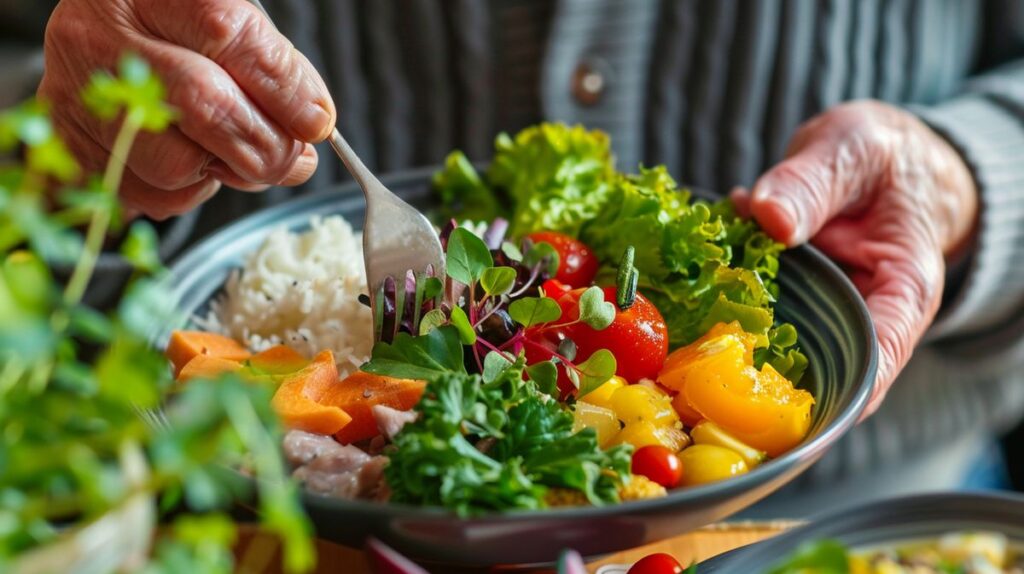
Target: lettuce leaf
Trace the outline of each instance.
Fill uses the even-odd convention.
[[[598,130],[589,131],[582,127],[546,123],[522,130],[514,138],[504,133],[497,136],[495,157],[487,173],[488,183],[504,192],[513,204],[510,233],[514,237],[542,230],[558,231],[576,236],[582,224],[598,215],[606,202],[609,184],[614,177],[614,162],[607,134]]]
[[[797,381],[808,363],[796,345],[796,330],[787,325],[774,326],[773,306],[778,296],[777,275],[784,245],[771,239],[754,222],[738,217],[730,201],[691,201],[690,192],[679,188],[663,166],[645,169],[634,175],[616,173],[607,134],[559,124],[542,124],[522,130],[514,138],[502,133],[496,140],[496,156],[483,181],[467,162],[450,156],[445,169],[434,179],[445,204],[459,199],[466,209],[458,216],[487,219],[492,210],[500,210],[499,196],[507,199],[511,206],[511,236],[518,237],[537,230],[559,231],[582,239],[604,263],[598,282],[604,284],[614,283],[614,265],[629,245],[636,247],[635,264],[640,273],[639,289],[665,316],[673,348],[690,343],[719,321],[740,321],[744,329],[759,336],[758,368],[766,361],[791,380]]]

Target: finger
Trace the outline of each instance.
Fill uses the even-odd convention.
[[[873,413],[878,407],[897,375],[908,362],[917,343],[934,317],[939,305],[943,281],[941,257],[932,257],[922,252],[892,260],[882,260],[877,263],[865,287],[865,301],[875,327],[879,349],[879,361],[874,394],[869,405],[868,413]]]
[[[126,172],[120,189],[119,195],[126,210],[137,211],[153,219],[162,220],[188,212],[212,197],[220,187],[220,182],[211,176],[199,182],[178,190],[164,190],[152,186],[130,172]]]
[[[237,175],[249,182],[275,184],[286,176],[303,148],[303,144],[295,140],[264,114],[246,95],[226,72],[210,60],[183,48],[150,40],[142,40],[149,48],[144,50],[152,65],[167,85],[167,101],[181,111],[178,126],[183,134],[223,161]]]
[[[196,0],[189,18],[181,18],[179,3],[156,0],[138,0],[138,15],[149,29],[161,37],[199,53],[219,64],[271,119],[285,128],[291,136],[305,142],[319,142],[326,138],[335,122],[335,109],[323,81],[312,65],[273,25],[261,12],[245,0]]]
[[[318,156],[312,145],[306,143],[303,152],[296,160],[288,174],[278,185],[291,186],[298,185],[307,181],[315,171],[318,163]],[[265,191],[271,184],[255,184],[247,181],[235,174],[222,162],[216,161],[209,168],[209,173],[231,188],[242,191],[253,192]]]
[[[742,187],[736,186],[729,192],[729,198],[733,204],[737,214],[742,218],[747,219],[751,217],[750,210],[750,192],[746,189]]]

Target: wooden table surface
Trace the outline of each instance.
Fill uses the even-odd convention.
[[[596,572],[602,566],[610,564],[629,564],[653,552],[665,552],[675,556],[683,565],[704,560],[721,553],[774,536],[797,524],[792,522],[774,522],[770,523],[725,523],[706,527],[665,541],[619,553],[588,564],[589,571]],[[373,574],[365,555],[361,550],[353,549],[322,540],[317,540],[318,562],[316,574]],[[239,546],[244,546],[252,534],[243,529]],[[262,572],[275,574],[281,571],[276,565]]]

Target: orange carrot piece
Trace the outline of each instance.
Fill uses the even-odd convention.
[[[240,371],[243,367],[240,362],[208,355],[200,354],[194,357],[185,365],[180,370],[177,376],[176,380],[182,383],[192,379],[199,378],[213,379],[223,374]]]
[[[257,374],[265,374],[273,376],[286,375],[297,372],[311,362],[293,349],[284,345],[277,345],[255,354],[248,359],[247,366],[251,367]]]
[[[372,406],[383,405],[399,410],[408,410],[415,406],[422,396],[426,382],[417,380],[400,379],[358,371],[330,388],[319,400],[323,404],[341,408],[353,418],[351,422],[334,435],[341,444],[347,444],[370,438],[379,434],[375,420],[372,414]]]
[[[177,330],[172,332],[164,355],[173,363],[176,377],[191,360],[200,355],[239,362],[249,358],[251,354],[245,347],[233,339],[219,334],[199,331],[183,331]]]
[[[331,351],[322,351],[307,366],[295,373],[286,377],[273,396],[271,404],[286,427],[324,435],[334,434],[349,424],[352,419],[344,410],[338,407],[318,402],[329,389],[339,385],[337,368]]]

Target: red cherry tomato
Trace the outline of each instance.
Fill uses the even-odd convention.
[[[617,359],[617,374],[633,384],[644,378],[654,379],[665,361],[668,350],[667,327],[661,315],[651,302],[638,293],[633,306],[624,311],[618,308],[611,326],[599,331],[581,323],[555,329],[534,327],[526,330],[525,334],[528,341],[525,347],[527,364],[550,360],[564,339],[569,338],[576,344],[576,354],[572,361],[577,364],[583,362],[599,349],[608,349]],[[562,309],[562,316],[559,322],[573,321],[578,317],[578,301],[585,289],[574,289],[557,300]],[[564,366],[559,365],[558,385],[562,393],[563,398],[575,392],[575,387],[566,374]],[[603,289],[606,301],[615,302],[615,287],[607,287]]]
[[[542,283],[542,290],[547,297],[558,300],[572,289],[571,287],[564,284],[560,281],[556,279],[548,279]]]
[[[531,233],[527,237],[535,243],[545,242],[549,244],[559,253],[559,264],[555,279],[572,287],[582,287],[590,285],[597,273],[599,266],[599,261],[590,248],[580,241],[561,233],[546,231]]]
[[[627,574],[682,574],[684,570],[677,560],[669,554],[661,553],[656,553],[647,556],[638,561],[628,570]]]
[[[627,310],[616,309],[615,317],[611,325],[602,330],[598,331],[583,323],[578,323],[565,328],[564,334],[577,345],[576,362],[582,362],[599,349],[608,349],[617,359],[617,374],[633,384],[644,378],[655,379],[664,363],[668,352],[668,336],[666,323],[657,308],[641,294],[637,293],[634,304]],[[559,302],[563,310],[563,318],[573,319],[578,317],[578,301],[584,290],[577,289],[562,297]],[[616,287],[603,287],[604,299],[614,304],[616,300]]]
[[[631,470],[633,474],[642,475],[654,482],[668,489],[674,488],[682,480],[683,470],[682,463],[673,451],[661,445],[647,445],[635,451],[632,457]]]

